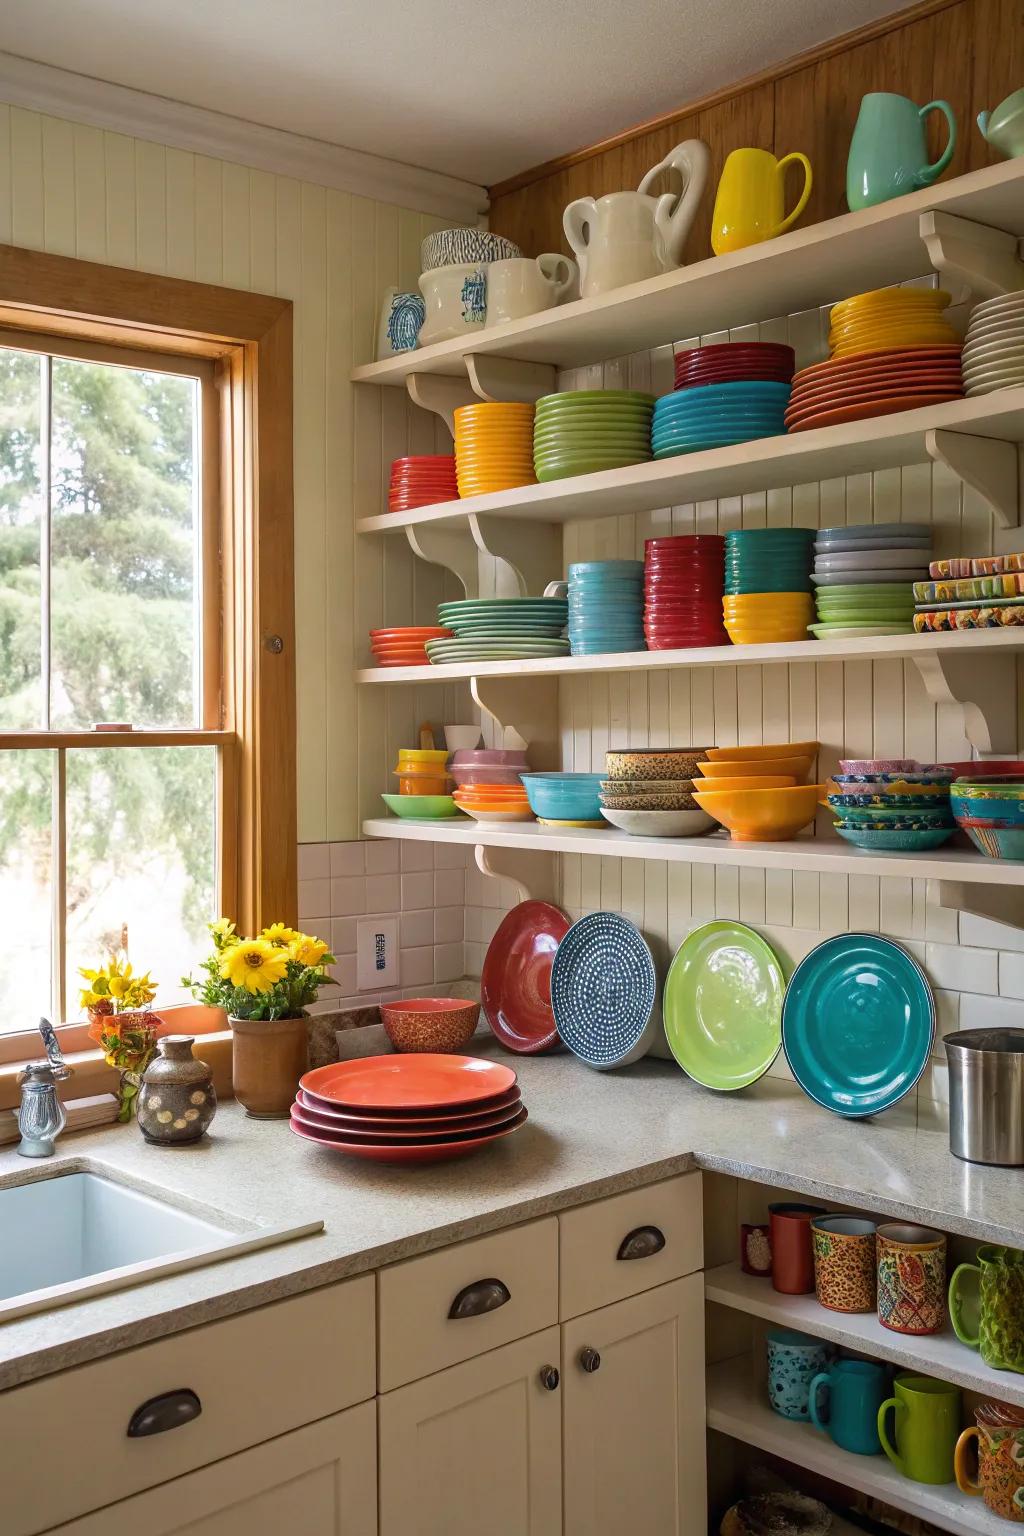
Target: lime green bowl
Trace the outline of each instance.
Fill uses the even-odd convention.
[[[464,819],[451,795],[399,795],[384,793],[382,799],[392,813],[402,818],[429,819]]]

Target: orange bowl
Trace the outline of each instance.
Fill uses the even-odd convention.
[[[755,759],[726,759],[719,761],[709,761],[699,764],[700,774],[709,782],[702,786],[700,778],[696,782],[696,788],[714,789],[719,781],[740,774],[750,777],[759,777],[763,775],[790,777],[793,783],[801,782],[806,778],[813,760],[810,755],[795,755],[786,757]]]
[[[381,1004],[380,1011],[385,1031],[396,1051],[422,1053],[458,1053],[467,1045],[476,1029],[480,1008],[479,1002],[448,998],[405,999],[391,1004]]]
[[[713,791],[695,793],[694,798],[700,808],[729,830],[734,841],[778,841],[792,838],[813,820],[825,785],[815,784],[791,787],[751,789],[727,792]]]
[[[697,781],[693,792],[726,793],[736,791],[793,787],[796,783],[796,777],[792,775],[751,773],[744,772],[742,776],[717,778],[707,783],[704,789],[700,789],[701,781]],[[746,765],[735,765],[738,771]]]
[[[714,747],[707,749],[707,756],[710,761],[717,762],[729,761],[734,762],[768,759],[776,761],[782,758],[805,756],[811,759],[817,756],[819,744],[816,740],[796,742],[728,747]]]

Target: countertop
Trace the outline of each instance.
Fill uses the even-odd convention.
[[[946,1128],[920,1129],[895,1114],[875,1122],[848,1122],[824,1112],[786,1082],[767,1078],[739,1095],[715,1095],[686,1080],[673,1063],[648,1060],[619,1073],[600,1074],[567,1055],[516,1061],[530,1122],[516,1135],[460,1162],[408,1169],[358,1163],[301,1141],[281,1122],[251,1121],[235,1103],[221,1105],[209,1136],[192,1149],[149,1147],[133,1128],[111,1127],[65,1136],[47,1170],[108,1172],[122,1181],[173,1191],[176,1204],[205,1206],[259,1226],[322,1217],[323,1233],[0,1325],[0,1390],[131,1346],[521,1221],[699,1167],[935,1225],[976,1239],[1024,1247],[1024,1172],[968,1165],[950,1155]],[[0,1150],[0,1187],[40,1173],[11,1149]],[[478,1054],[509,1057],[487,1045]]]

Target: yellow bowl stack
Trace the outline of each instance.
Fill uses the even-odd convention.
[[[941,313],[951,302],[950,293],[935,289],[889,288],[856,295],[832,307],[829,338],[830,354],[834,360],[875,352],[957,344],[957,333]]]
[[[535,482],[533,448],[534,406],[529,403],[484,402],[459,408],[454,412],[455,457],[459,495],[465,497],[496,492]]]
[[[814,601],[811,593],[796,593],[770,592],[727,596],[723,600],[724,622],[732,644],[738,645],[807,640],[807,625],[814,622]]]

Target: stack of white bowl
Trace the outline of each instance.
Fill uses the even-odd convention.
[[[1016,292],[977,303],[971,314],[962,355],[962,371],[966,396],[973,396],[1024,385],[1024,292]]]

